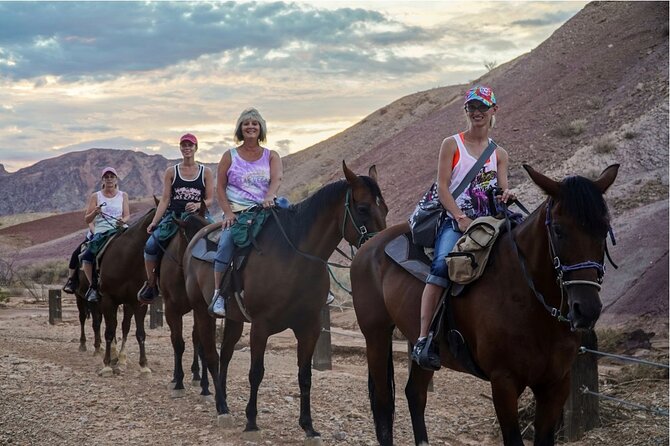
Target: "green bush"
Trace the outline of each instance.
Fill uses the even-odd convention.
[[[4,303],[9,302],[10,298],[9,300],[10,293],[8,291],[0,289],[0,303]]]
[[[27,279],[35,283],[44,284],[57,284],[65,281],[68,276],[68,268],[65,261],[52,261],[42,264],[33,266],[27,269],[24,275]]]

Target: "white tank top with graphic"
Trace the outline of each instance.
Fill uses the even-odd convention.
[[[490,215],[490,211],[486,191],[497,186],[497,155],[495,149],[490,157],[475,176],[471,182],[455,200],[457,204],[466,216],[472,219],[483,216]],[[471,155],[465,146],[462,133],[452,135],[457,144],[457,150],[453,157],[452,166],[452,174],[449,189],[452,193],[461,183],[466,175],[477,161],[477,158]]]
[[[101,213],[97,215],[94,220],[94,234],[105,232],[116,227],[117,219],[121,218],[123,214],[123,192],[117,190],[116,195],[111,198],[105,197],[102,191],[97,191],[97,205],[105,204],[101,208]]]

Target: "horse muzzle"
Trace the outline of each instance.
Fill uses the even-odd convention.
[[[568,304],[569,308],[568,317],[572,328],[578,330],[588,330],[592,329],[599,318],[602,310],[602,303],[598,292],[600,288],[595,286],[595,283],[590,282],[588,283],[572,284],[575,286],[568,287]]]

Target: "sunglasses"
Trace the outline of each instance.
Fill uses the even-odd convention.
[[[475,111],[479,111],[482,113],[486,113],[491,107],[481,102],[477,101],[472,101],[465,104],[465,110],[469,113],[474,113]]]
[[[116,175],[109,173],[111,174],[106,174],[101,178],[106,179],[111,179],[116,178]]]

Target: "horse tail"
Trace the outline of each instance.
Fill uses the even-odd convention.
[[[395,412],[395,388],[393,359],[392,340],[389,341],[386,370],[387,377],[386,382],[387,384],[386,389],[376,389],[374,382],[370,373],[368,375],[368,386],[369,396],[375,427],[377,438],[381,446],[393,445],[393,424]],[[381,398],[383,394],[387,395],[387,398]]]

